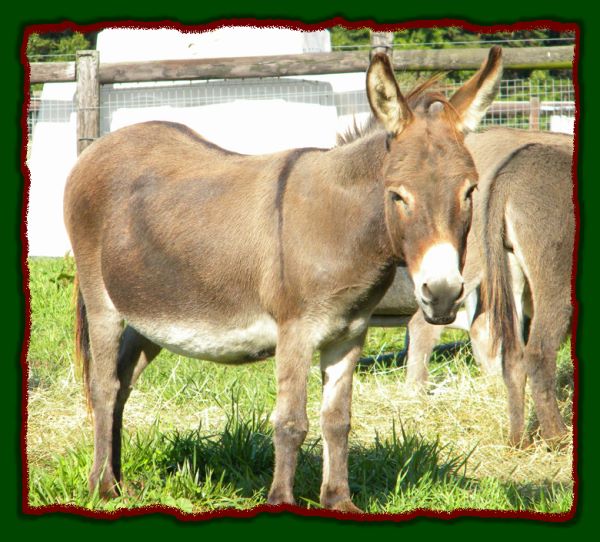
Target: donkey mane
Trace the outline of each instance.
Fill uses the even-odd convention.
[[[378,130],[383,130],[383,128],[377,119],[371,114],[370,114],[366,123],[359,125],[357,122],[356,114],[353,118],[352,125],[348,126],[345,131],[337,134],[336,137],[336,146],[339,147],[347,145],[369,134]]]
[[[439,102],[443,104],[445,113],[457,116],[455,109],[443,93],[438,90],[431,90],[447,72],[440,72],[414,86],[406,95],[406,99],[410,107],[414,110],[421,109],[426,112],[434,102]],[[336,142],[338,147],[346,145],[356,140],[368,135],[376,130],[383,129],[377,118],[370,114],[368,121],[361,126],[357,123],[355,115],[352,125],[348,127],[345,131],[336,135]]]

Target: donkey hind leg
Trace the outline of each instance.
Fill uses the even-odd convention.
[[[519,332],[516,338],[517,346],[513,352],[502,352],[502,369],[504,381],[507,388],[509,419],[509,444],[518,447],[528,447],[532,442],[524,433],[525,421],[525,390],[527,374],[523,359],[523,338],[520,332],[523,320],[523,293],[525,286],[525,276],[513,253],[509,253],[508,258],[517,322],[516,328]]]
[[[530,381],[531,390],[542,438],[550,443],[557,442],[562,439],[568,431],[558,407],[556,393],[556,358],[558,349],[567,332],[571,316],[570,303],[555,308],[556,296],[552,301],[552,306],[550,310],[541,307],[534,314],[531,324],[529,339],[525,348],[524,359]]]
[[[122,333],[118,358],[118,367],[119,389],[116,401],[113,420],[112,456],[113,460],[113,470],[116,480],[122,483],[121,466],[121,436],[123,421],[123,413],[126,402],[139,376],[151,361],[159,354],[161,347],[152,342],[141,335],[128,325]]]
[[[360,355],[366,334],[366,332],[352,340],[321,349],[321,366],[323,382],[323,391],[321,413],[321,426],[323,438],[323,477],[320,495],[320,501],[323,507],[346,512],[363,512],[352,503],[348,481],[348,437],[350,429],[352,384],[353,373]]]
[[[306,413],[307,391],[307,380],[314,350],[304,338],[302,331],[295,326],[289,326],[279,330],[276,358],[277,395],[275,409],[271,418],[274,428],[275,467],[272,484],[268,496],[268,504],[294,504],[293,487],[299,449],[305,439],[308,429],[308,418]]]
[[[507,388],[508,396],[509,424],[510,422],[509,435],[509,444],[512,446],[526,448],[531,444],[530,438],[524,434],[525,418],[525,388],[527,376],[523,361],[522,350],[507,355],[503,354],[502,359],[503,378]]]
[[[412,317],[408,325],[408,332],[410,339],[410,343],[408,347],[407,362],[407,371],[406,382],[415,387],[423,386],[427,383],[428,377],[428,363],[435,345],[439,341],[445,326],[438,326],[427,323],[420,309]]]
[[[113,497],[119,494],[121,478],[121,435],[123,408],[131,387],[143,369],[159,352],[160,348],[142,337],[130,327],[123,331],[122,319],[116,309],[104,294],[98,302],[95,296],[88,296],[86,304],[92,359],[90,366],[89,390],[94,422],[94,460],[89,479],[90,492],[97,490],[101,496],[107,498]]]
[[[113,472],[115,468],[113,453],[114,423],[114,414],[120,385],[118,376],[117,363],[120,340],[122,333],[122,319],[110,302],[102,303],[89,296],[85,297],[92,359],[89,365],[89,395],[93,415],[94,437],[94,459],[89,478],[90,493],[97,489],[102,498],[116,497],[119,492],[117,473]]]

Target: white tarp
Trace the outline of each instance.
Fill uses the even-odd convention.
[[[335,126],[337,119],[335,106],[330,107],[300,103],[291,103],[280,100],[259,101],[239,100],[230,103],[210,105],[201,107],[181,109],[166,106],[116,111],[112,118],[111,131],[132,124],[149,120],[165,120],[184,123],[209,140],[226,149],[247,154],[263,154],[298,147],[313,146],[323,148],[329,148],[335,145],[335,130],[319,130],[314,128],[323,125]],[[228,122],[223,122],[223,118],[228,116],[232,118],[244,118],[244,122],[233,126]],[[256,134],[259,126],[260,132]]]
[[[559,132],[571,135],[575,134],[574,133],[574,117],[571,116],[553,115],[550,118],[550,131],[555,132]]]
[[[70,246],[63,222],[63,207],[62,203],[65,181],[77,158],[76,147],[76,114],[72,107],[76,87],[75,83],[53,83],[44,85],[41,97],[41,105],[38,115],[41,120],[34,125],[30,147],[30,154],[27,164],[29,169],[31,183],[30,187],[27,226],[27,233],[30,255],[41,256],[56,256],[63,255],[69,250]]]
[[[297,54],[305,52],[331,52],[329,31],[305,32],[279,28],[225,27],[198,33],[185,33],[172,29],[107,29],[100,32],[97,39],[97,46],[103,62],[116,62],[200,58],[209,58]]]

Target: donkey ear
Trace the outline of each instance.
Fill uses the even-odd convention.
[[[502,75],[502,48],[494,45],[490,50],[487,59],[480,68],[450,99],[451,104],[457,112],[459,117],[459,123],[458,128],[464,132],[475,130],[496,96]]]
[[[372,111],[385,128],[387,132],[396,135],[401,132],[404,127],[412,119],[412,114],[405,99],[401,93],[395,78],[389,58],[386,54],[378,53],[373,56],[367,72],[367,95]]]

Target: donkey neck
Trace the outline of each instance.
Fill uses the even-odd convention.
[[[305,299],[316,299],[327,304],[332,303],[345,314],[350,310],[373,308],[389,285],[395,271],[395,262],[386,225],[382,169],[386,153],[384,136],[376,138],[369,137],[348,145],[321,152],[314,150],[296,151],[288,155],[277,186],[275,231],[277,240],[272,269],[276,269],[281,294],[286,306],[302,306]],[[277,302],[274,313],[280,314]]]
[[[387,157],[386,134],[383,130],[370,131],[365,135],[349,143],[333,149],[328,153],[337,165],[336,174],[332,177],[331,181],[342,186],[354,187],[360,190],[367,189],[374,184],[383,182],[383,167]]]
[[[383,258],[387,260],[393,259],[393,252],[386,223],[385,212],[384,179],[383,171],[388,157],[388,153],[386,141],[387,136],[384,131],[378,130],[367,134],[354,142],[331,151],[335,155],[338,151],[340,155],[335,157],[335,162],[340,164],[336,173],[332,178],[332,184],[353,193],[361,202],[361,209],[364,219],[368,219],[370,223],[368,235],[373,249]]]
[[[337,147],[324,154],[324,160],[320,174],[314,178],[321,177],[324,198],[334,202],[330,215],[330,221],[345,225],[349,231],[348,240],[359,251],[363,253],[365,258],[372,258],[372,264],[389,263],[393,258],[392,248],[386,226],[384,201],[383,169],[387,158],[386,135],[382,130],[364,136],[349,144]]]

